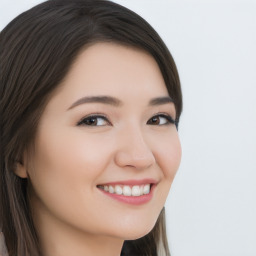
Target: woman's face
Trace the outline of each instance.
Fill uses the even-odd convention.
[[[46,230],[49,234],[56,232],[63,233],[67,230],[78,231],[88,235],[109,236],[122,239],[133,239],[143,236],[152,229],[164,204],[174,177],[179,166],[181,155],[181,149],[177,131],[174,123],[175,117],[175,108],[169,96],[162,76],[158,66],[154,59],[143,51],[110,43],[98,43],[84,50],[77,59],[63,82],[51,98],[40,120],[35,143],[35,151],[32,161],[33,168],[26,170],[31,182],[30,197],[36,225],[42,230]]]

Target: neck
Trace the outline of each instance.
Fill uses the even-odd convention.
[[[42,245],[43,249],[43,255],[46,256],[71,256],[69,255],[76,256],[86,255],[103,256],[101,255],[108,256],[120,256],[123,243],[123,241],[118,241],[114,238],[91,236],[86,236],[77,238],[69,236],[64,237],[63,235],[52,241],[43,241]]]

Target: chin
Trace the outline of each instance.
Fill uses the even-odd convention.
[[[123,239],[126,240],[135,240],[143,237],[147,235],[153,228],[153,227],[152,228],[145,230],[141,230],[132,232],[128,232],[130,233]]]
[[[129,227],[124,228],[120,231],[122,231],[120,235],[122,236],[122,239],[127,240],[135,240],[145,236],[146,235],[154,228],[156,221],[152,221],[154,222],[146,223],[141,223],[139,226],[136,222],[136,225],[129,225]]]

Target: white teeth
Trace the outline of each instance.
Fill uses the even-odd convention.
[[[100,185],[98,186],[99,188],[104,190],[105,191],[113,194],[114,193],[119,195],[130,196],[135,196],[135,197],[148,194],[150,193],[150,184],[146,184],[144,185],[137,185],[133,186],[123,185],[115,185],[114,187],[110,185]]]
[[[132,196],[140,196],[141,195],[140,191],[140,187],[138,186],[133,186],[132,189]]]
[[[127,196],[131,196],[132,194],[131,188],[128,186],[124,186],[123,189],[123,195]]]
[[[144,186],[143,189],[143,194],[149,194],[150,190],[150,185],[148,184]]]
[[[115,193],[121,195],[123,192],[122,188],[120,186],[116,185],[115,188]]]
[[[111,186],[109,186],[109,193],[114,193],[115,191],[113,187]]]
[[[144,193],[144,186],[140,186],[140,194],[143,195]]]

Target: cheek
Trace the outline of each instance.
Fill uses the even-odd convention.
[[[108,137],[104,138],[95,134],[87,134],[82,130],[73,132],[73,129],[61,129],[57,130],[51,128],[50,132],[45,128],[37,136],[35,152],[33,160],[33,167],[29,174],[32,185],[34,189],[33,194],[48,207],[56,211],[65,211],[67,206],[71,209],[71,204],[75,210],[78,204],[79,206],[82,201],[86,201],[90,200],[90,196],[95,190],[98,180],[107,168],[111,160],[111,147],[113,143]]]
[[[164,176],[167,180],[172,181],[179,167],[181,159],[181,154],[182,154],[180,141],[178,135],[177,131],[176,133],[172,134],[172,136],[169,136],[163,140],[159,143],[155,152],[156,158]]]
[[[31,196],[34,207],[41,211],[53,212],[55,216],[59,216],[64,219],[69,219],[73,224],[72,216],[76,216],[76,219],[83,223],[84,216],[85,212],[91,216],[95,216],[95,212],[89,214],[93,209],[89,206],[93,204],[93,196],[96,188],[97,180],[102,174],[111,160],[110,147],[111,145],[97,136],[85,136],[84,132],[78,132],[74,133],[64,129],[60,132],[48,132],[45,128],[43,132],[38,134],[36,142],[36,149],[32,164],[33,168],[29,172],[30,179],[32,184]]]
[[[179,139],[177,132],[173,132],[170,136],[170,133],[160,137],[156,140],[158,143],[154,142],[154,154],[158,165],[161,171],[161,181],[157,188],[158,196],[156,201],[154,202],[157,209],[161,210],[164,205],[169,192],[173,181],[179,167],[181,159],[181,147]]]
[[[72,178],[81,175],[85,175],[87,180],[93,179],[95,177],[104,169],[104,165],[109,161],[109,143],[105,143],[100,136],[89,136],[82,131],[72,133],[69,129],[62,129],[61,132],[51,132],[44,131],[38,138],[36,146],[35,169],[42,169],[43,172],[54,173],[58,173],[60,178],[64,178],[66,174]]]

